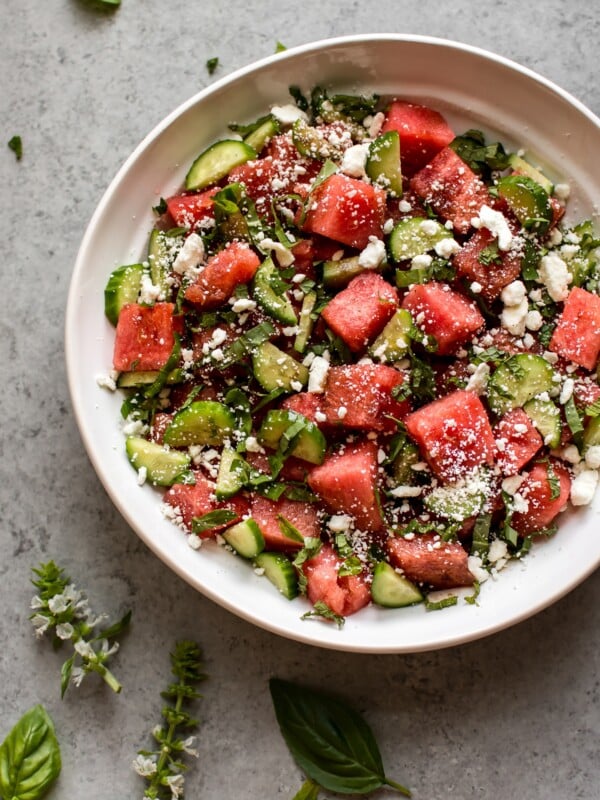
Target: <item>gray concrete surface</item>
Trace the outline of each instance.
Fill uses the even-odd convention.
[[[209,677],[200,706],[200,758],[189,770],[186,796],[206,800],[293,798],[302,777],[288,753],[275,723],[266,681],[274,675],[295,681],[320,679],[353,700],[375,729],[389,773],[409,783],[417,800],[492,798],[496,800],[593,800],[600,797],[600,706],[599,685],[600,574],[595,574],[555,606],[516,627],[479,642],[436,653],[407,656],[352,656],[303,646],[258,630],[211,603],[178,579],[142,545],[111,505],[86,457],[71,413],[63,360],[63,318],[71,270],[82,233],[109,180],[135,145],[164,115],[211,80],[204,69],[208,57],[219,56],[218,77],[274,50],[277,39],[289,46],[332,35],[388,31],[437,35],[485,47],[527,65],[563,86],[599,114],[598,50],[600,15],[595,4],[578,0],[526,4],[512,0],[452,2],[381,0],[377,3],[270,0],[250,2],[124,0],[116,14],[101,14],[81,0],[0,2],[2,25],[0,53],[0,171],[1,313],[0,555],[0,739],[30,704],[43,702],[55,719],[63,751],[63,772],[50,796],[57,800],[141,799],[144,785],[129,767],[137,749],[150,744],[149,733],[161,713],[160,691],[168,676],[168,650],[177,638],[194,637],[203,645]],[[58,687],[61,656],[34,639],[28,622],[31,566],[52,557],[88,589],[94,607],[114,616],[131,606],[135,623],[113,665],[126,688],[118,697],[92,678],[60,700]],[[24,158],[18,164],[5,144],[14,133],[23,136]]]

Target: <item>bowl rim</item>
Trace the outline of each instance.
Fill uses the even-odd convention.
[[[211,83],[180,104],[159,121],[140,141],[110,180],[88,222],[77,252],[68,292],[64,327],[67,380],[71,402],[80,436],[97,476],[116,508],[136,534],[168,567],[197,591],[239,617],[263,629],[294,641],[327,649],[350,652],[389,654],[421,652],[443,649],[483,638],[519,623],[543,610],[573,590],[596,570],[598,564],[593,562],[561,585],[559,590],[527,606],[508,621],[501,619],[495,623],[487,623],[482,630],[477,627],[472,631],[439,637],[433,644],[403,646],[395,642],[388,646],[361,642],[322,640],[311,635],[309,625],[306,634],[288,630],[285,626],[266,617],[260,618],[213,592],[211,588],[190,581],[177,561],[156,548],[153,542],[113,490],[89,435],[76,381],[77,363],[70,343],[75,332],[75,307],[79,280],[85,268],[86,257],[98,223],[110,205],[124,178],[143,153],[169,126],[193,107],[232,84],[263,68],[313,52],[352,45],[387,42],[431,45],[473,55],[507,68],[544,87],[565,101],[600,129],[600,119],[578,99],[549,79],[515,61],[487,49],[440,37],[407,34],[369,33],[333,37],[311,41],[259,59],[243,66]]]

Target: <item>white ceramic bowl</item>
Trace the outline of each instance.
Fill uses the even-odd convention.
[[[303,600],[288,602],[244,562],[211,542],[194,552],[180,531],[161,516],[161,493],[147,485],[138,488],[135,474],[125,457],[119,410],[122,397],[98,386],[97,377],[110,371],[114,331],[103,315],[103,291],[109,272],[117,265],[138,261],[146,251],[148,235],[153,223],[152,206],[178,189],[193,158],[214,140],[225,136],[229,121],[251,121],[273,104],[289,102],[288,85],[299,84],[306,90],[317,84],[336,89],[394,95],[428,104],[443,112],[458,133],[476,127],[514,147],[525,148],[553,179],[571,184],[570,214],[579,219],[591,215],[600,190],[600,121],[578,101],[553,84],[515,63],[481,50],[445,40],[403,35],[370,35],[317,42],[271,56],[214,83],[174,111],[144,139],[114,178],[95,212],[82,241],[71,283],[66,320],[66,351],[69,383],[77,420],[90,459],[112,500],[137,534],[173,571],[215,602],[259,626],[295,640],[339,650],[370,652],[409,652],[440,648],[482,637],[513,624],[547,607],[587,577],[600,564],[600,537],[597,532],[599,501],[592,507],[563,515],[558,535],[535,548],[523,562],[510,564],[497,578],[483,585],[478,606],[462,604],[433,614],[419,607],[393,611],[370,607],[347,619],[343,630],[319,620],[300,620],[309,605]]]

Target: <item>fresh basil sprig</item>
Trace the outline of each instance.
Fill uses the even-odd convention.
[[[91,672],[97,672],[116,693],[121,691],[122,686],[106,665],[110,656],[118,650],[119,645],[114,639],[128,627],[132,612],[126,613],[121,619],[108,627],[94,631],[105,615],[94,617],[89,607],[89,601],[54,562],[50,561],[32,570],[36,577],[32,582],[38,592],[30,604],[34,612],[30,617],[37,637],[42,637],[47,631],[53,631],[55,647],[68,640],[73,644],[74,654],[64,662],[61,671],[61,697],[71,681],[78,687],[84,677]]]
[[[287,681],[272,678],[269,685],[278,724],[291,753],[301,768],[310,779],[324,789],[342,794],[367,794],[386,785],[406,797],[412,796],[409,789],[386,777],[380,752],[371,729],[359,714],[340,700],[330,695],[299,686]],[[298,797],[314,798],[310,784],[305,784],[306,792]]]
[[[36,705],[26,712],[12,729],[0,747],[0,795],[7,800],[36,800],[43,797],[61,771],[61,755],[52,720],[42,705]]]
[[[183,739],[177,735],[180,729],[193,730],[199,723],[190,716],[185,706],[193,700],[202,696],[194,688],[195,684],[205,680],[206,676],[203,672],[202,651],[195,642],[184,640],[176,643],[174,651],[171,655],[172,674],[177,678],[161,695],[169,702],[163,709],[162,713],[165,723],[154,728],[152,734],[158,746],[154,751],[140,750],[132,765],[135,771],[149,782],[144,794],[144,800],[158,800],[158,798],[175,798],[182,797],[184,793],[184,771],[186,767],[181,760],[184,754],[198,758],[198,752],[194,747],[196,736],[189,736]]]

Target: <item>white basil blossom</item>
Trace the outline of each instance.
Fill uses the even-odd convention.
[[[176,799],[183,796],[184,788],[184,776],[180,773],[166,777],[166,783],[171,792],[172,798]]]
[[[49,618],[40,614],[36,614],[31,617],[31,622],[35,629],[35,634],[37,638],[41,638],[49,628],[50,622]]]
[[[74,648],[77,653],[83,658],[89,660],[96,660],[96,654],[90,643],[82,639],[78,639],[74,644]]]
[[[194,757],[197,758],[199,757],[199,750],[193,747],[195,743],[197,738],[196,736],[191,736],[186,739],[182,741],[182,748],[185,753]]]
[[[154,775],[157,770],[157,766],[156,761],[152,758],[144,756],[140,754],[132,761],[132,766],[136,773],[142,777],[148,777]]]
[[[48,599],[48,607],[51,612],[56,615],[62,613],[68,609],[69,603],[66,597],[62,594],[58,594]]]
[[[36,595],[32,599],[30,603],[30,609],[35,610],[43,608],[45,605],[44,601],[42,601],[40,597]]]
[[[62,640],[69,640],[72,636],[74,632],[74,629],[71,623],[62,623],[56,626],[56,635]]]
[[[75,687],[79,687],[81,685],[82,681],[86,674],[86,672],[83,668],[79,667],[74,667],[71,674],[71,681]]]

